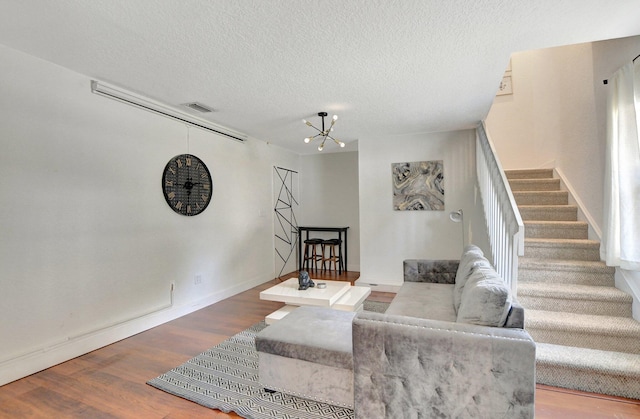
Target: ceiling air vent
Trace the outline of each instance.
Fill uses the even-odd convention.
[[[185,106],[191,109],[201,113],[209,113],[214,111],[213,109],[207,106],[200,103],[194,102],[190,103],[186,103],[182,105]]]

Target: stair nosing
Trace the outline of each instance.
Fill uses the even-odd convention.
[[[571,245],[574,247],[585,247],[596,246],[599,248],[601,242],[597,240],[583,239],[571,239],[549,238],[525,238],[524,240],[525,244],[559,244],[557,245],[564,244]]]
[[[599,261],[588,261],[555,259],[545,259],[525,257],[519,257],[519,265],[540,265],[549,263],[555,265],[568,265],[572,266],[579,265],[586,265],[593,268],[598,268],[605,267],[609,269],[615,269],[615,268],[607,266],[605,262],[601,260]]]
[[[602,372],[640,377],[640,355],[632,353],[611,351],[581,347],[577,347],[540,342],[536,342],[536,362],[540,361],[547,365],[555,365],[572,368],[580,368]],[[584,356],[589,356],[589,364],[576,363],[577,359],[582,360]]]
[[[521,204],[517,206],[520,209],[572,209],[577,209],[577,206],[572,204],[551,204],[547,205],[531,204]]]
[[[627,293],[615,287],[578,284],[552,283],[524,282],[518,284],[518,296],[522,296],[542,298],[546,298],[569,299],[566,297],[571,297],[578,301],[589,301],[618,302],[622,304],[629,304],[633,302],[633,297]],[[554,291],[554,295],[527,294],[531,291],[535,292],[541,290]]]
[[[576,221],[563,221],[543,220],[527,220],[522,222],[525,224],[531,224],[529,225],[540,224],[550,227],[564,225],[562,224],[573,225],[588,226],[588,222],[578,220]]]
[[[518,174],[521,175],[530,174],[551,173],[549,177],[553,178],[553,169],[512,169],[508,170],[504,170],[504,171],[507,176],[512,175]]]
[[[564,190],[527,190],[523,191],[512,191],[513,194],[527,194],[531,195],[538,194],[562,195],[568,195],[568,191]]]
[[[548,330],[565,330],[607,336],[630,338],[640,337],[640,323],[629,317],[612,316],[583,314],[570,312],[554,312],[543,310],[525,309],[525,330],[529,327]]]

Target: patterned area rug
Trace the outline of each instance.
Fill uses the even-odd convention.
[[[183,364],[147,382],[151,386],[210,408],[215,408],[227,413],[234,412],[245,418],[252,419],[280,418],[287,419],[332,419],[353,418],[353,410],[299,398],[280,393],[267,393],[258,382],[258,355],[255,349],[255,335],[266,326],[265,322],[260,322],[202,353]],[[365,310],[383,312],[389,304],[365,301]]]

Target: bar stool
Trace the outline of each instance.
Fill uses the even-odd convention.
[[[320,251],[323,252],[323,245],[322,247],[323,240],[318,238],[313,238],[305,240],[303,269],[307,270],[312,269],[317,270],[318,262],[323,262],[323,253],[318,253],[318,246],[320,246]],[[310,261],[312,262],[314,268],[311,268]]]
[[[343,268],[342,256],[341,251],[341,239],[329,239],[327,240],[322,240],[322,269],[325,270],[325,263],[328,262],[329,266],[328,270],[332,270],[331,265],[333,262],[333,270],[337,271],[342,272]],[[336,251],[336,247],[338,247],[338,251]]]

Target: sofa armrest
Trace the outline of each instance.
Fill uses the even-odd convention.
[[[535,344],[527,332],[523,330],[480,326],[366,312],[361,312],[355,317],[352,330],[354,362],[354,409],[356,418],[437,417],[509,417],[528,418],[534,416],[535,374]]]
[[[413,259],[403,261],[404,275],[404,281],[411,282],[418,282],[441,283],[451,284],[455,283],[455,278],[459,263],[459,260],[435,260]]]

